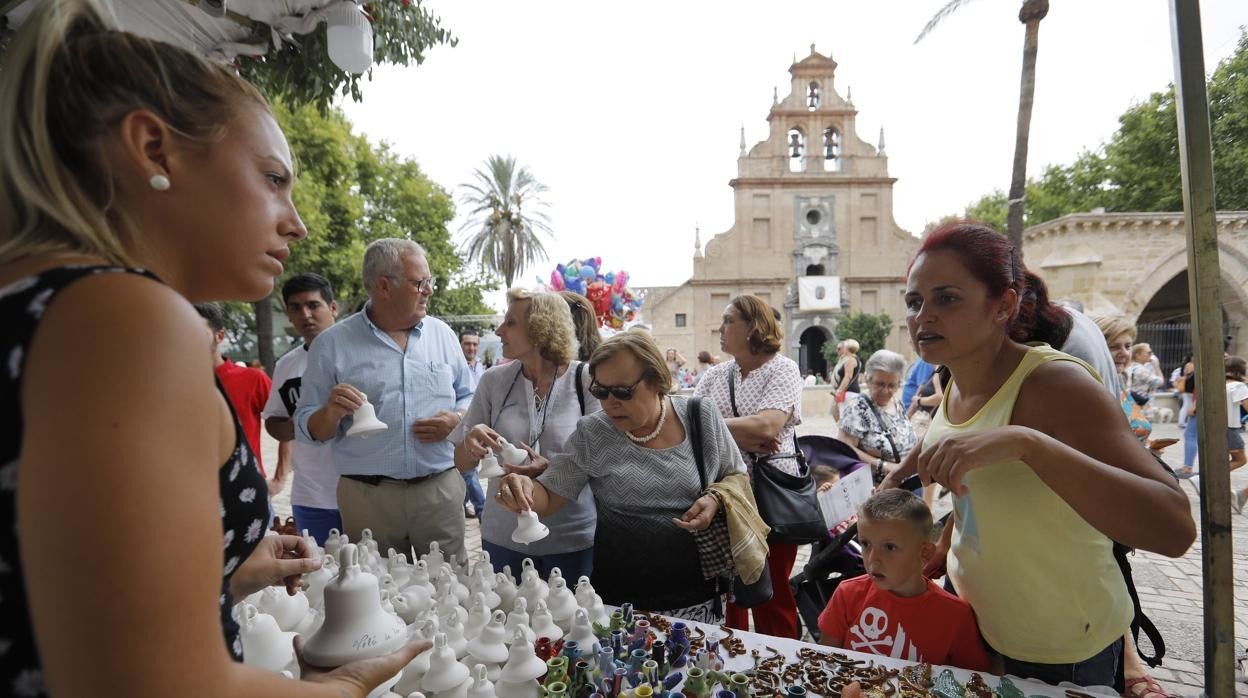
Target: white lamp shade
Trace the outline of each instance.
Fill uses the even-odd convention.
[[[329,56],[333,63],[346,72],[354,74],[362,74],[371,67],[373,59],[373,34],[371,25],[361,9],[354,2],[343,2],[328,11],[326,15],[327,27],[327,48]]]

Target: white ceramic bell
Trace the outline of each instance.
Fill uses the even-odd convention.
[[[492,478],[504,476],[505,472],[499,463],[498,459],[495,455],[492,450],[487,448],[486,453],[480,460],[478,465],[479,471],[479,476],[485,478]]]
[[[439,633],[435,637],[430,659],[430,664],[421,681],[421,688],[426,691],[433,692],[448,691],[464,683],[469,677],[469,669],[457,661],[454,653],[448,644],[448,639],[445,633]]]
[[[327,553],[322,559],[322,566],[318,569],[304,575],[303,579],[307,586],[304,592],[310,607],[319,609],[323,607],[323,594],[326,584],[338,575],[338,567],[336,553],[332,555]]]
[[[567,587],[565,580],[561,577],[556,577],[549,583],[550,589],[550,594],[547,600],[547,605],[555,622],[564,628],[566,633],[571,628],[573,615],[579,607],[573,594]]]
[[[557,565],[551,568],[546,581],[548,585],[552,583],[557,579],[563,580],[563,575],[561,570]],[[566,579],[565,582],[566,585]]]
[[[525,450],[513,445],[505,439],[500,438],[501,444],[501,450],[500,454],[504,464],[516,466],[524,464],[530,456]]]
[[[389,548],[387,555],[387,571],[394,579],[397,586],[401,589],[405,588],[411,583],[411,579],[413,568],[411,564],[407,562],[406,557],[393,548]]]
[[[431,575],[437,573],[441,566],[445,561],[445,557],[440,549],[440,545],[436,540],[430,543],[428,552],[419,558],[426,562]]]
[[[548,527],[541,523],[536,513],[531,510],[525,510],[517,514],[518,520],[517,526],[511,537],[514,542],[527,545],[543,539],[550,533]]]
[[[565,639],[568,640],[575,640],[585,653],[589,653],[598,641],[598,639],[595,635],[587,612],[581,608],[577,608],[573,620],[571,629]]]
[[[483,595],[486,608],[491,610],[499,607],[501,600],[500,595],[493,590],[493,576],[487,577],[484,569],[479,566],[470,577],[469,586],[470,598],[474,597],[478,594]]]
[[[345,434],[349,437],[357,436],[366,438],[371,435],[387,429],[387,425],[382,422],[377,418],[374,407],[365,395],[365,402],[355,411],[351,426]]]
[[[292,631],[305,637],[310,637],[321,625],[324,619],[324,615],[322,610],[315,608],[309,608],[303,620],[294,627]]]
[[[331,528],[328,532],[324,549],[325,555],[336,558],[342,545],[349,541],[346,536],[341,533],[337,528]]]
[[[336,667],[355,660],[371,658],[390,653],[402,647],[407,639],[407,629],[402,620],[382,609],[377,577],[361,570],[358,563],[358,548],[352,544],[345,544],[339,552],[339,576],[326,585],[324,592],[325,619],[321,626],[304,644],[304,659],[311,665],[325,668]]]
[[[505,627],[506,615],[499,611],[495,611],[489,622],[476,638],[468,642],[466,648],[468,655],[478,661],[489,664],[500,664],[508,660],[508,649],[506,643],[506,632]]]
[[[440,615],[439,620],[442,631],[447,636],[448,644],[451,648],[457,659],[465,656],[467,640],[464,634],[464,630],[462,622],[457,616],[451,615]]]
[[[418,560],[413,565],[409,581],[408,586],[418,585],[424,587],[430,595],[436,594],[436,587],[433,585],[427,562],[424,560]]]
[[[536,656],[533,643],[527,640],[522,633],[513,634],[507,661],[500,673],[499,682],[516,683],[535,680],[547,672],[546,663]]]
[[[544,601],[539,600],[534,606],[531,616],[530,628],[539,638],[543,637],[550,638],[552,642],[563,637],[564,631],[554,621]]]
[[[404,668],[400,680],[395,687],[396,692],[403,694],[419,689],[424,674],[428,671],[432,654],[432,647],[414,657]],[[427,640],[433,641],[440,632],[439,624],[437,618],[430,618],[419,621],[409,629],[409,641],[417,642]]]
[[[542,581],[536,569],[532,567],[531,560],[525,557],[525,564],[522,568],[521,583],[518,589],[518,595],[525,598],[528,602],[528,606],[531,611],[536,608],[536,601],[545,600],[549,595],[549,588],[546,583]]]
[[[289,595],[284,587],[269,586],[262,590],[261,596],[257,605],[258,610],[273,617],[282,631],[293,631],[295,626],[303,621],[309,607],[309,603],[305,594],[299,590],[294,596]]]
[[[439,589],[439,593],[441,593],[442,587],[445,583],[461,604],[467,604],[470,599],[470,591],[468,587],[460,581],[458,577],[449,563],[443,563],[437,577],[434,582],[435,587]]]
[[[458,599],[450,589],[449,584],[444,582],[439,585],[439,593],[436,598],[435,607],[437,613],[441,616],[455,616],[460,624],[467,620],[467,610],[461,606]]]
[[[301,530],[301,535],[311,552],[311,557],[315,559],[321,559],[325,553],[324,549],[317,543],[315,538],[310,533],[307,528]]]
[[[514,605],[518,596],[518,589],[510,573],[509,568],[505,567],[505,572],[496,573],[494,590],[499,596],[500,600],[498,608],[505,611],[510,612]]]
[[[496,698],[542,698],[543,690],[536,680],[530,680],[516,683],[503,681],[499,680],[494,686]]]
[[[473,594],[472,604],[468,611],[467,617],[464,622],[464,629],[465,637],[470,641],[477,637],[489,622],[491,617],[491,609],[487,607],[484,593]]]
[[[494,684],[488,678],[488,674],[487,667],[481,664],[474,666],[472,683],[467,692],[466,698],[495,698]]]
[[[432,598],[422,586],[410,586],[390,599],[396,612],[406,623],[411,624],[419,615],[432,608],[433,604]]]
[[[604,624],[608,622],[609,616],[606,611],[604,603],[601,596],[597,594],[588,576],[581,576],[576,586],[575,597],[579,606],[587,611],[591,623],[597,623]]]
[[[522,597],[516,599],[514,609],[508,614],[505,629],[508,637],[513,637],[517,629],[521,630],[525,638],[531,643],[536,642],[536,635],[529,626],[530,618],[527,608],[527,601]]]
[[[244,655],[244,663],[274,672],[288,670],[295,659],[293,640],[296,633],[282,631],[273,617],[260,611],[252,604],[243,604],[238,618]]]

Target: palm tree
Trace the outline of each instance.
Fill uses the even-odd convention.
[[[514,157],[493,155],[488,158],[485,167],[474,171],[474,182],[462,184],[462,203],[469,208],[468,219],[460,231],[475,230],[466,240],[466,255],[482,266],[502,274],[509,289],[523,269],[548,256],[540,236],[551,234],[549,219],[544,210],[549,205],[540,196],[549,189],[523,167],[517,165]]]
[[[1048,14],[1049,0],[1023,0],[1018,20],[1025,25],[1025,34],[1014,160],[1008,202],[1007,235],[1022,253],[1023,218],[1028,144],[1035,85],[1035,69],[1038,46],[1038,31],[1041,20]],[[951,0],[930,19],[916,40],[916,44],[944,19],[971,0]]]

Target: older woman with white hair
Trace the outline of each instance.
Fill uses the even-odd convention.
[[[581,416],[601,410],[598,400],[588,399],[589,380],[582,362],[576,360],[578,350],[577,331],[567,301],[556,293],[508,290],[506,315],[497,332],[502,342],[502,356],[513,361],[487,370],[482,376],[466,415],[450,438],[455,444],[455,461],[460,468],[475,468],[488,449],[499,455],[503,439],[530,451],[529,463],[507,467],[508,471],[535,477],[545,471],[550,458],[563,451]],[[523,546],[510,540],[517,521],[514,516],[489,501],[498,497],[500,477],[490,479],[488,500],[481,517],[482,546],[496,566],[509,565],[514,575],[519,573],[523,559],[529,557],[544,577],[556,566],[571,580],[591,574],[596,519],[592,491],[587,488],[544,522],[551,531],[545,539]]]
[[[917,440],[898,395],[905,366],[904,358],[895,352],[882,349],[872,354],[865,364],[864,372],[866,391],[852,400],[847,400],[841,411],[838,438],[853,447],[864,461],[872,465],[872,473],[877,483],[883,478],[887,464],[898,464],[916,444]]]

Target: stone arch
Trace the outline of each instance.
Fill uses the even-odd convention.
[[[798,356],[796,360],[803,377],[807,371],[812,371],[817,374],[826,376],[828,369],[828,363],[822,352],[827,343],[833,340],[834,336],[831,330],[819,324],[809,323],[797,336]]]
[[[1230,241],[1219,241],[1218,246],[1221,277],[1219,287],[1224,318],[1232,335],[1231,352],[1243,355],[1246,344],[1242,335],[1244,329],[1248,329],[1248,254]],[[1122,311],[1130,317],[1137,320],[1153,299],[1176,277],[1188,271],[1185,240],[1181,240],[1159,256],[1156,263],[1142,274],[1127,294]]]

